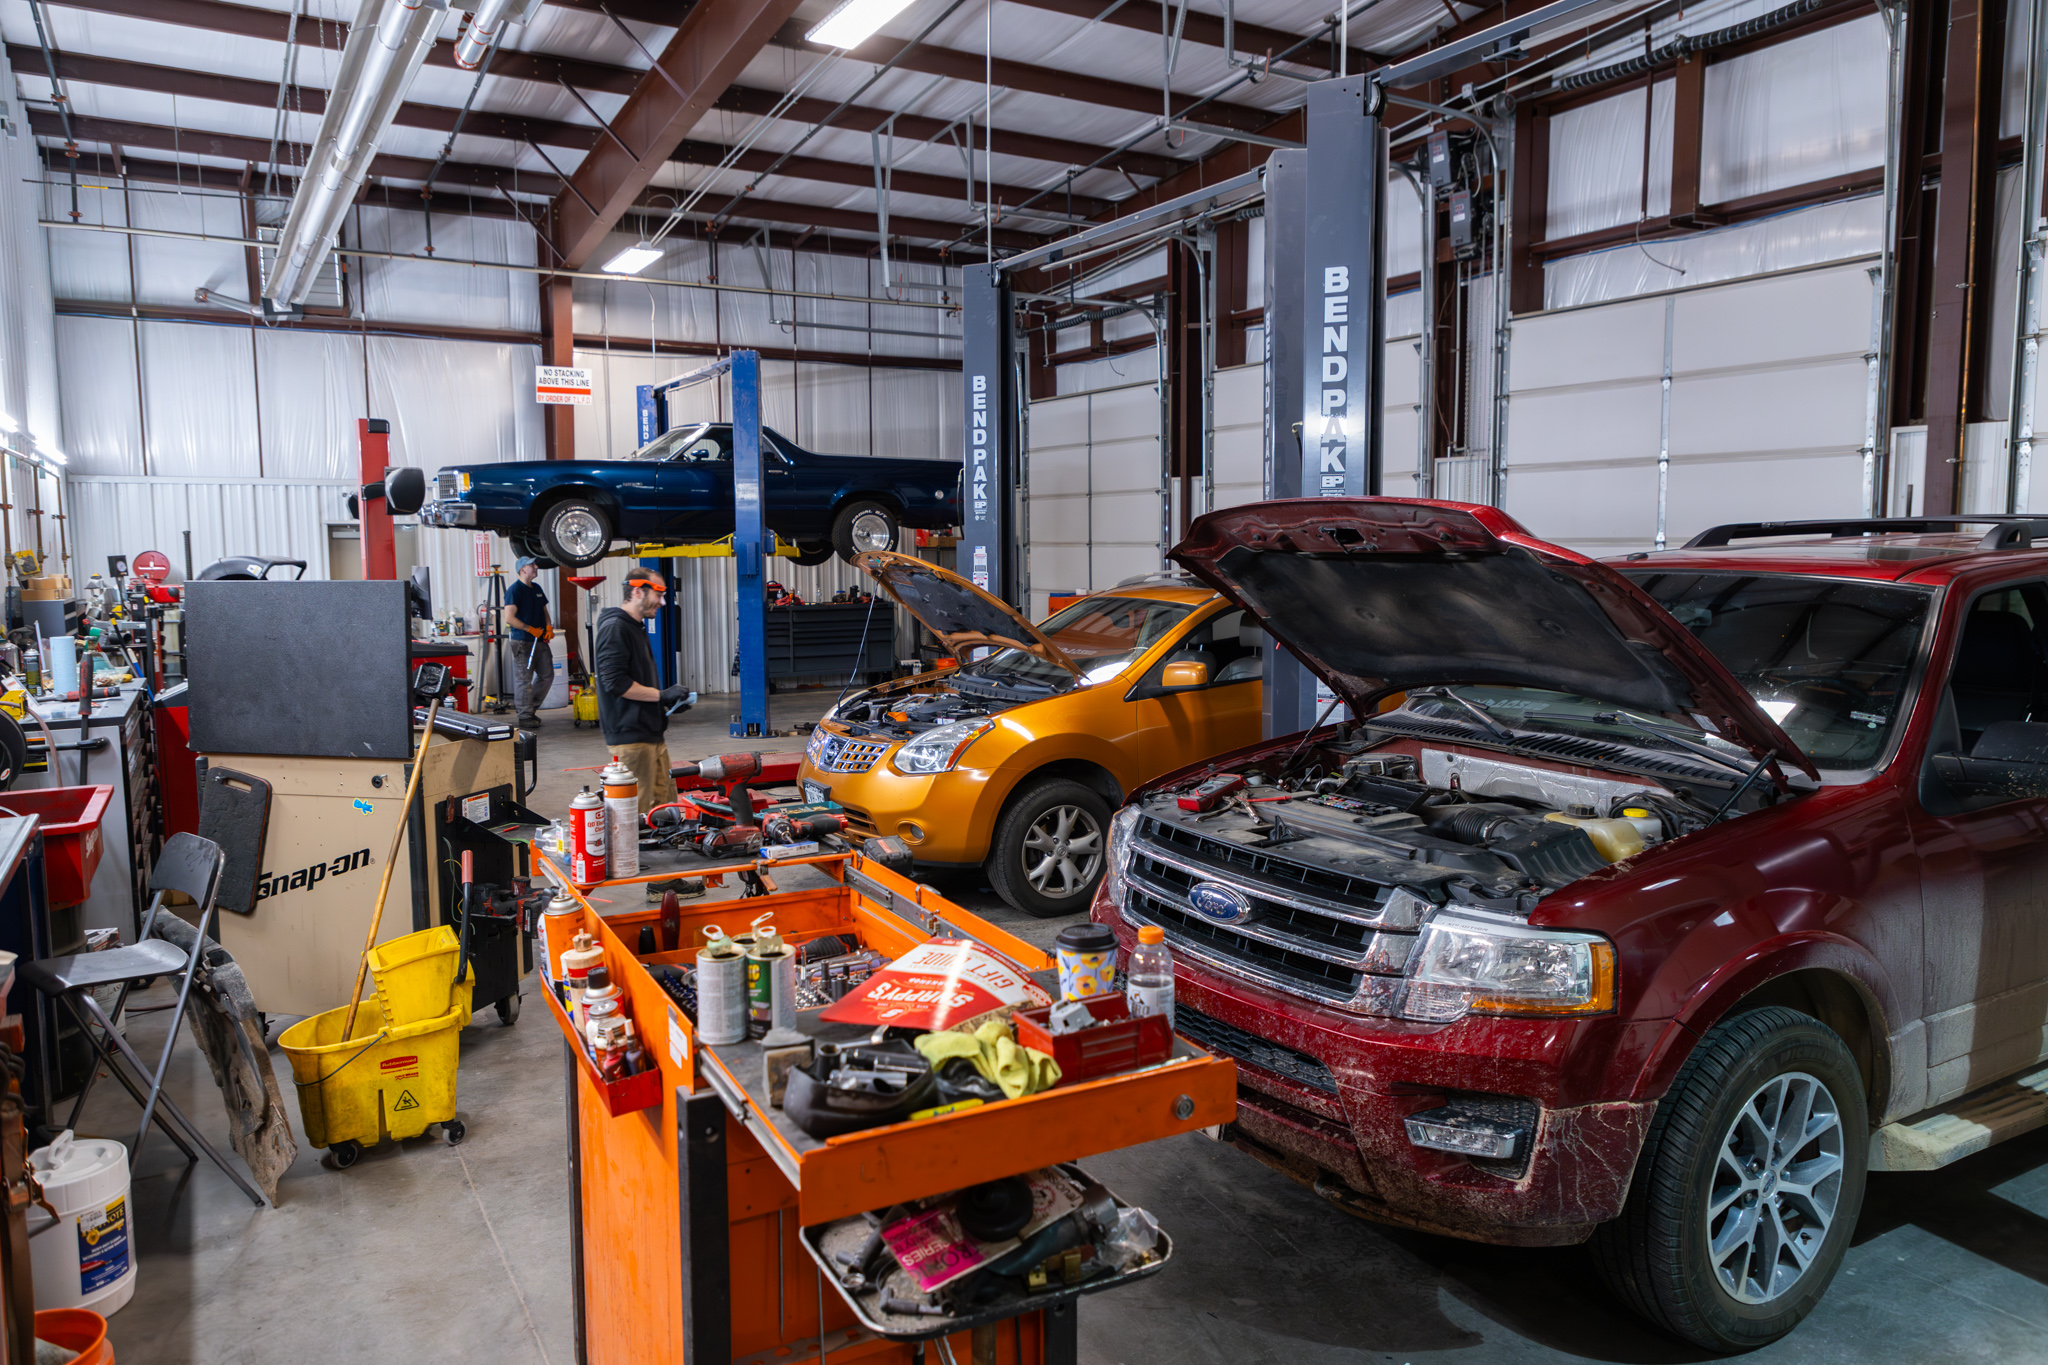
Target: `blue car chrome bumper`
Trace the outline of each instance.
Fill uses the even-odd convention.
[[[429,525],[448,527],[473,527],[477,525],[477,509],[473,504],[450,501],[424,503],[417,515],[420,522]]]

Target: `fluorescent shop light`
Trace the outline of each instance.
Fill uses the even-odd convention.
[[[623,250],[610,259],[602,268],[605,273],[637,274],[662,256],[663,249],[643,239],[633,246]]]
[[[806,41],[835,48],[848,49],[856,47],[877,32],[880,27],[908,7],[910,0],[844,0],[817,25],[806,33]]]

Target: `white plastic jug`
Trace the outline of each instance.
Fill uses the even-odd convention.
[[[78,1139],[67,1129],[48,1146],[29,1155],[31,1172],[58,1217],[53,1221],[48,1211],[33,1203],[28,1210],[31,1263],[37,1309],[86,1308],[107,1316],[124,1306],[135,1292],[136,1268],[129,1213],[130,1174],[126,1149],[118,1140]]]

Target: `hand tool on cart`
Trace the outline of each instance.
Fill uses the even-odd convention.
[[[350,1041],[368,971],[369,954],[375,946],[395,866],[403,845],[409,816],[425,770],[425,757],[434,733],[434,724],[441,702],[454,691],[454,676],[444,664],[422,662],[414,672],[412,690],[416,698],[424,696],[429,702],[426,724],[394,829],[391,846],[385,862],[370,924],[344,1020],[340,1041]]]

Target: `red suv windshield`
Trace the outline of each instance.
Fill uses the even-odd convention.
[[[1820,577],[1724,573],[1636,572],[1627,575],[1689,629],[1758,701],[1760,705],[1820,767],[1851,770],[1873,767],[1886,751],[1928,616],[1932,596],[1928,590]]]

